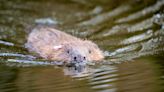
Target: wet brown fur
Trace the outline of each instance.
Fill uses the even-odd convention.
[[[99,61],[103,59],[104,57],[102,52],[95,43],[92,42],[88,40],[83,40],[70,35],[63,32],[55,29],[51,27],[39,26],[40,27],[36,27],[32,30],[27,39],[26,47],[31,51],[35,52],[41,56],[42,57],[49,60],[65,61],[69,62],[73,60],[73,57],[78,57],[78,60],[84,60],[84,59],[88,61]],[[54,49],[54,46],[62,46],[62,48],[56,49]],[[69,51],[70,49],[70,53]]]

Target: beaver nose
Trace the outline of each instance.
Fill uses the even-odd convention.
[[[78,60],[77,59],[77,57],[74,57],[74,61]]]
[[[83,57],[84,60],[86,60],[86,57]]]
[[[86,60],[86,57],[84,56],[74,56],[73,59],[74,61],[78,61],[82,62]]]

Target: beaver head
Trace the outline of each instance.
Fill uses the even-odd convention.
[[[95,43],[92,42],[87,40],[83,40],[85,41],[78,41],[66,42],[59,45],[55,45],[53,48],[54,51],[53,52],[51,55],[51,60],[55,60],[64,61],[68,63],[74,62],[72,63],[90,61],[99,61],[103,59],[104,57],[102,52]]]

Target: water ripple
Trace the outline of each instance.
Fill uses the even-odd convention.
[[[153,32],[152,30],[148,30],[148,31],[142,34],[136,35],[126,39],[121,42],[121,44],[128,44],[137,42],[145,40],[151,38],[153,35],[152,31]]]
[[[12,92],[24,91],[29,92],[29,91],[54,92],[95,92],[134,92],[132,91],[141,92],[163,92],[163,80],[161,79],[163,76],[163,62],[162,64],[164,48],[164,23],[163,10],[164,0],[127,0],[123,1],[119,0],[82,0],[45,0],[37,1],[29,0],[31,1],[21,0],[0,0],[0,63],[0,87],[0,91],[5,92],[11,91]],[[61,62],[51,62],[38,58],[32,57],[33,53],[30,53],[23,47],[18,48],[26,43],[26,34],[25,30],[28,26],[32,26],[38,23],[41,24],[51,24],[58,28],[75,36],[91,40],[98,44],[100,48],[104,50],[106,55],[105,60],[101,62],[88,64],[84,67],[66,67],[61,65]]]
[[[116,21],[116,23],[119,23],[132,21],[142,17],[149,14],[157,11],[164,5],[164,1],[163,0],[159,0],[156,2],[157,3],[153,5],[145,8],[142,10],[138,10],[140,11],[133,13],[135,14],[132,14],[125,18],[122,18]]]
[[[126,5],[128,6],[123,5],[125,6],[121,6],[117,8],[112,11],[105,13],[97,15],[99,16],[94,17],[89,20],[83,22],[78,25],[88,25],[86,26],[90,25],[94,26],[99,24],[115,16],[121,15],[120,14],[125,12],[129,10],[130,8],[130,6]]]

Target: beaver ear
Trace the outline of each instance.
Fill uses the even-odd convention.
[[[57,50],[62,49],[63,45],[56,45],[52,48],[55,50]]]

